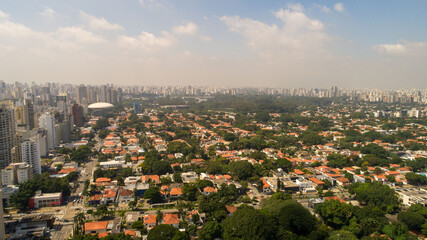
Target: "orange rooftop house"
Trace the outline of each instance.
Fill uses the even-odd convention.
[[[209,187],[206,187],[204,188],[202,193],[205,195],[209,195],[210,193],[217,192],[217,189],[213,187],[207,186]]]
[[[141,181],[144,183],[152,182],[155,183],[160,183],[160,177],[157,175],[144,175],[142,176],[141,177]]]
[[[180,222],[178,214],[172,213],[165,213],[167,214],[164,214],[162,221],[163,220],[162,224],[164,224],[172,226],[176,228],[179,228],[179,222]]]
[[[177,198],[181,197],[182,193],[182,189],[180,188],[171,188],[170,194],[169,192],[171,198],[177,199]]]
[[[110,230],[108,229],[109,225],[109,222],[107,221],[98,221],[96,222],[88,222],[84,224],[84,228],[85,234],[95,234],[104,233]],[[111,227],[110,228],[111,230]]]
[[[156,215],[152,214],[146,214],[144,217],[144,225],[147,230],[149,230],[155,226],[156,226]]]

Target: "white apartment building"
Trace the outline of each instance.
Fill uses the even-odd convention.
[[[34,173],[41,174],[41,166],[40,149],[39,142],[33,139],[29,139],[31,140],[27,140],[23,141],[22,145],[22,161],[31,165],[33,172]]]

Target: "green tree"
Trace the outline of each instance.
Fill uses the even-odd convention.
[[[184,232],[179,231],[177,232],[176,233],[172,239],[173,240],[189,240],[190,238],[190,237],[188,233],[184,231]]]
[[[197,200],[198,188],[195,184],[184,184],[184,186],[182,188],[182,193],[183,191],[182,198],[183,199],[189,201],[195,201]]]
[[[358,238],[352,233],[348,231],[344,230],[339,230],[331,232],[328,238],[328,240],[357,240]]]
[[[199,238],[202,240],[212,240],[217,239],[222,237],[222,227],[218,222],[214,221],[208,221],[210,222],[206,222],[202,229],[199,232]]]
[[[162,202],[162,197],[160,191],[161,190],[157,187],[151,187],[144,192],[144,197],[145,199],[149,199],[150,203],[158,203]]]
[[[172,226],[164,224],[159,224],[161,225],[156,226],[148,232],[147,240],[172,240],[172,239],[176,234],[179,230],[176,228],[175,228]]]
[[[174,182],[178,183],[182,183],[183,179],[182,181],[181,173],[179,172],[174,172],[173,177]]]
[[[343,203],[337,200],[331,200],[329,201],[325,201],[324,203],[316,205],[315,210],[323,219],[325,223],[335,229],[339,229],[347,225],[353,216],[353,208],[351,205]]]
[[[135,221],[131,226],[132,228],[137,230],[141,232],[141,234],[146,234],[147,232],[147,231],[142,220],[137,220],[139,221]]]
[[[393,239],[403,240],[408,239],[409,239],[408,232],[408,228],[405,224],[401,223],[392,223],[384,226],[382,230],[386,235]]]
[[[171,173],[172,171],[172,169],[169,162],[165,161],[155,161],[152,165],[152,172],[155,174],[159,175],[163,175],[167,173]]]
[[[255,170],[252,164],[247,161],[236,161],[238,162],[233,162],[230,164],[230,168],[231,172],[233,175],[241,180],[245,180],[253,176]]]
[[[273,224],[272,220],[261,212],[254,209],[254,208],[246,206],[241,206],[233,215],[232,217],[226,219],[223,223],[223,236],[224,240],[231,240],[238,239],[253,240],[274,239],[274,233]]]
[[[284,205],[279,211],[278,215],[278,219],[279,233],[281,229],[285,231],[290,231],[299,235],[307,235],[315,229],[316,221],[315,217],[305,208],[299,203],[293,200],[286,200]]]
[[[421,230],[422,228],[422,226],[425,222],[425,218],[421,215],[415,212],[411,212],[407,211],[406,212],[402,212],[398,214],[398,218],[399,222],[401,222],[407,225],[410,230]]]
[[[354,192],[356,195],[356,199],[361,203],[366,204],[369,206],[377,206],[382,210],[388,213],[394,212],[398,208],[399,202],[394,190],[389,187],[388,186],[378,182],[370,182],[372,183],[367,183],[351,185],[349,187],[349,193]]]
[[[76,235],[83,234],[85,231],[84,227],[85,215],[84,213],[80,212],[81,213],[77,213],[74,217],[74,227],[73,234]]]
[[[134,201],[130,201],[128,204],[128,206],[132,209],[134,209],[135,208],[137,203]]]
[[[427,182],[427,177],[422,175],[416,174],[417,173],[410,172],[405,175],[405,177],[409,184],[414,185],[425,185]]]

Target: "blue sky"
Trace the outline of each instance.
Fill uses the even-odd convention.
[[[0,78],[8,82],[18,81],[91,83],[96,84],[108,83],[146,85],[184,85],[286,87],[328,87],[334,84],[341,87],[400,88],[427,88],[427,69],[424,65],[427,59],[427,1],[416,0],[408,1],[301,1],[181,0],[177,1],[157,0],[96,0],[54,1],[6,0],[0,2]]]

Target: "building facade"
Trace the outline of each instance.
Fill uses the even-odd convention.
[[[1,105],[0,108],[0,169],[3,169],[9,165],[12,161],[12,149],[14,146],[15,125],[14,122],[13,112],[10,108],[9,110],[5,105]]]
[[[40,174],[41,174],[41,166],[40,149],[39,142],[33,139],[31,139],[23,141],[22,145],[22,161],[28,164],[32,167],[33,173]]]

